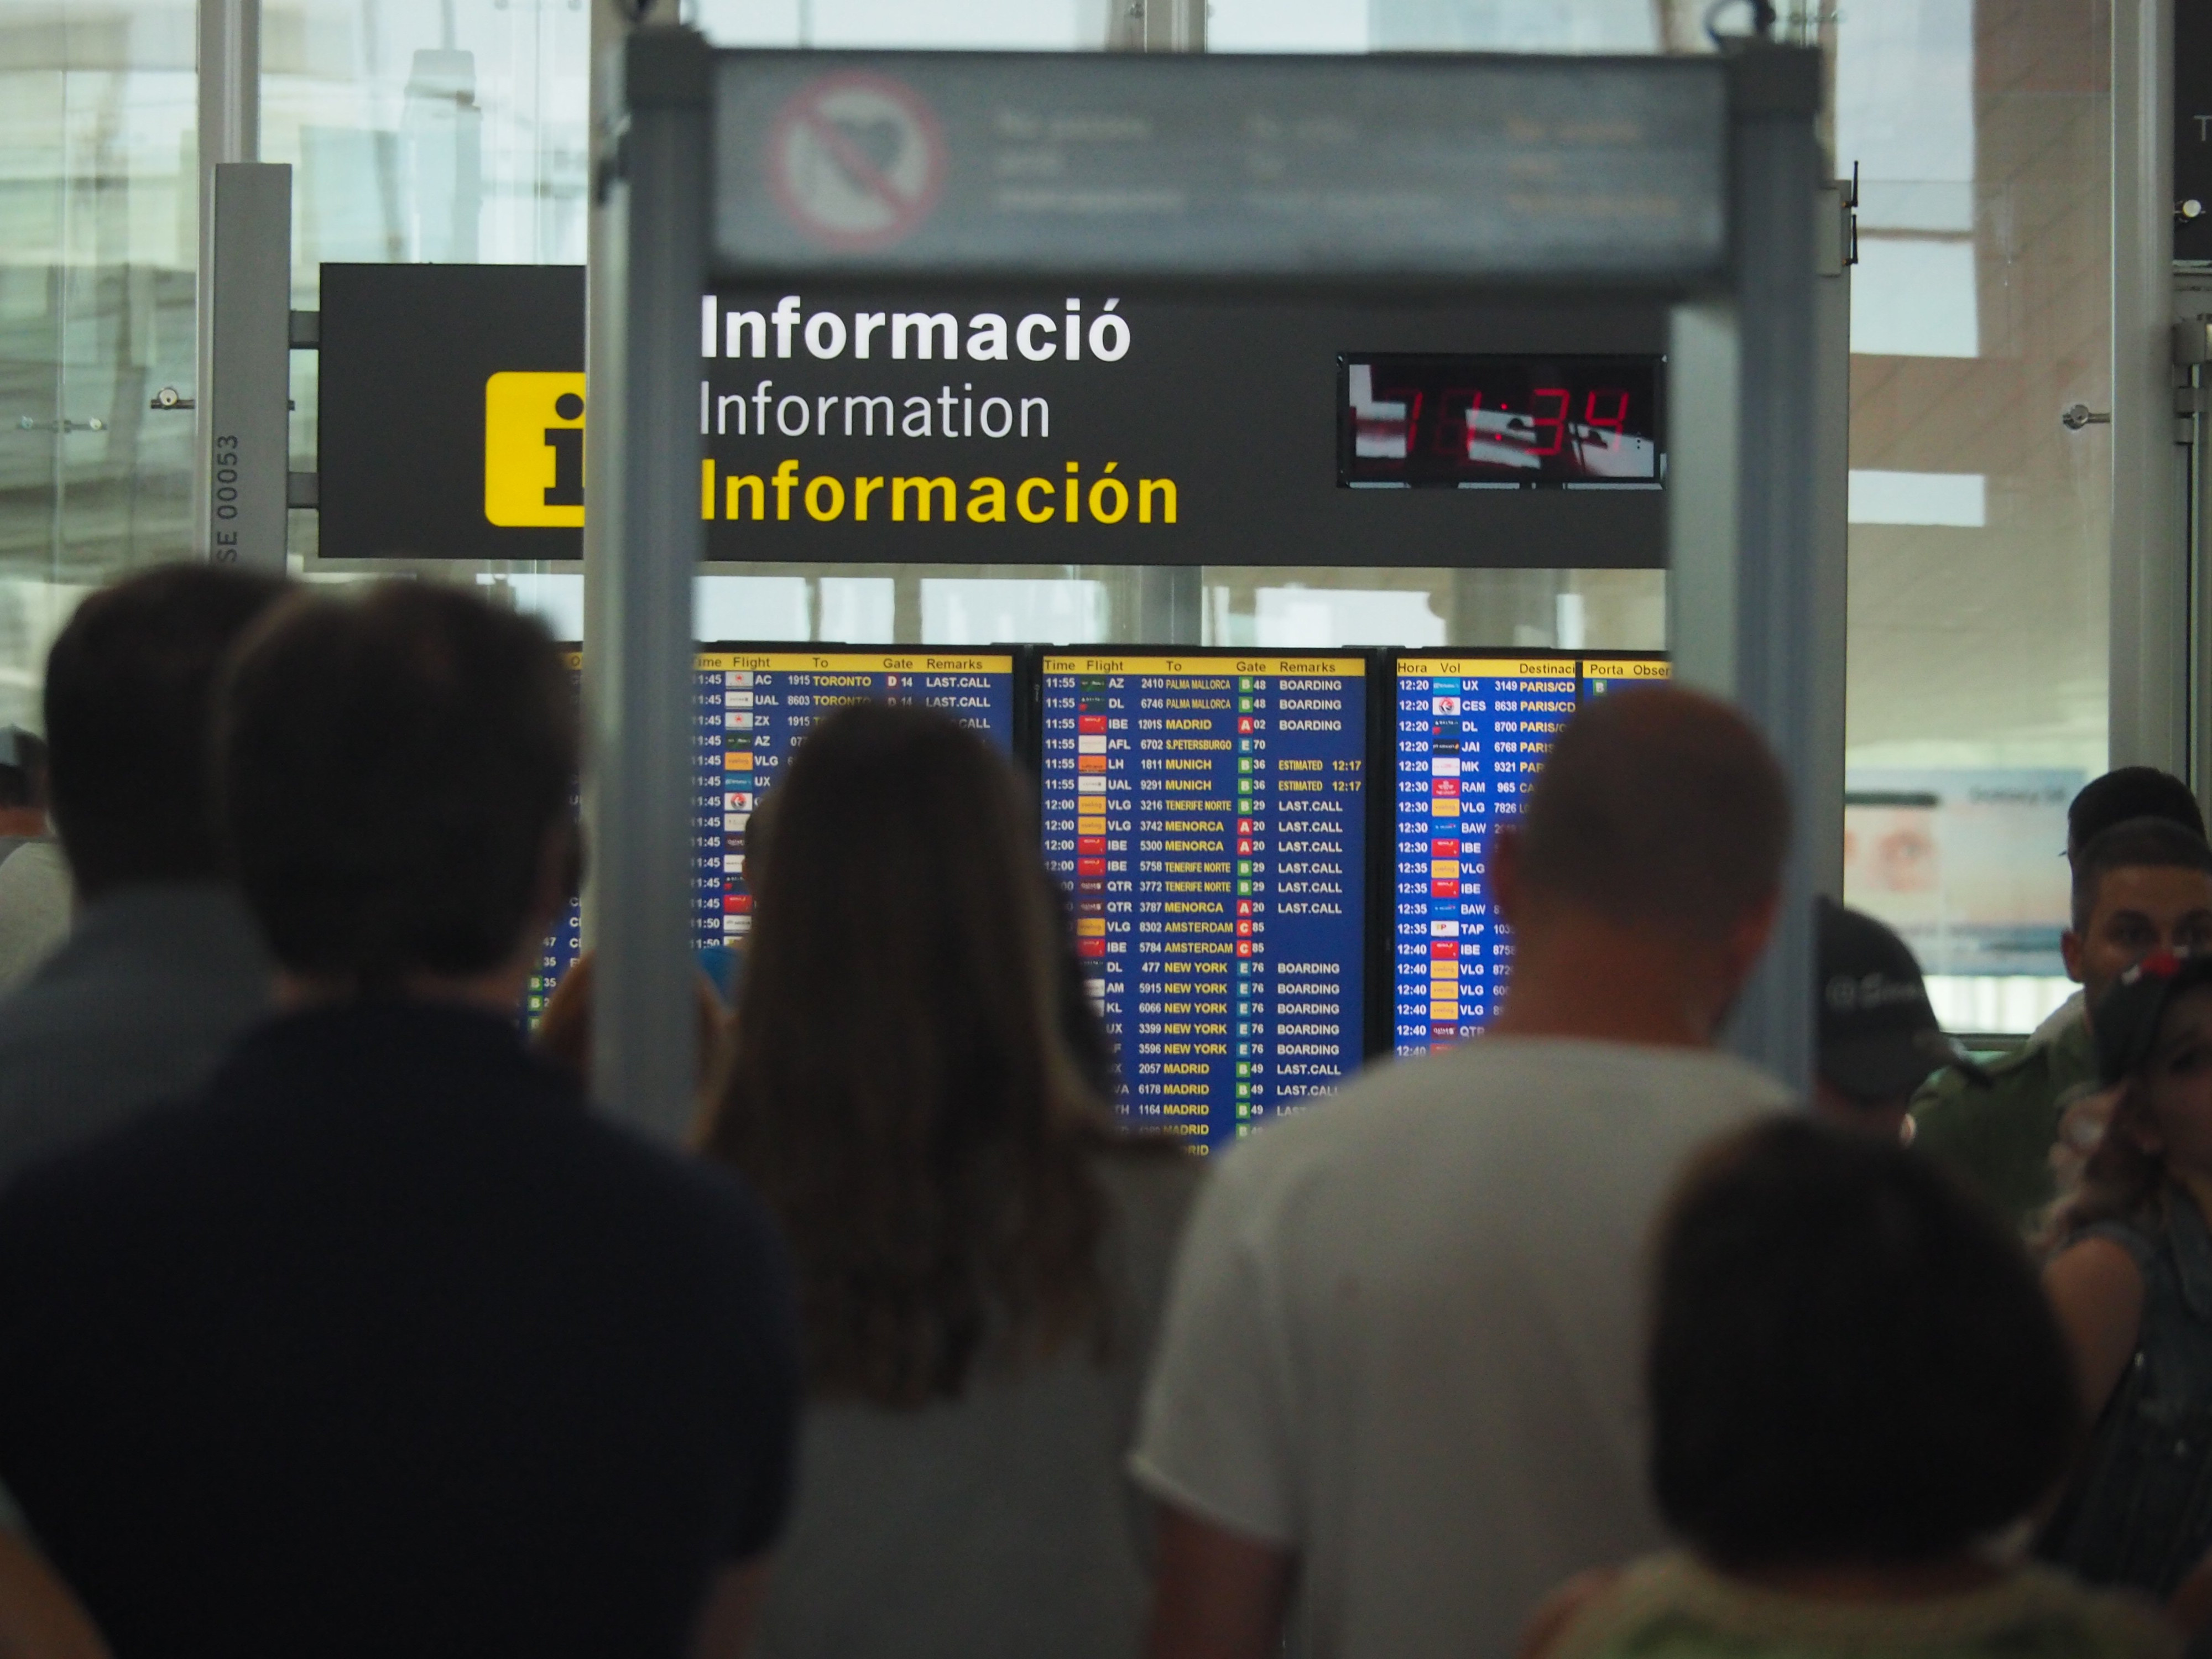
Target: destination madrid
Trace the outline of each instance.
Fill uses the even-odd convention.
[[[1178,487],[1173,478],[1123,477],[1111,459],[1095,475],[1085,476],[1080,461],[1067,460],[1060,477],[1031,476],[1015,480],[985,475],[957,482],[951,476],[800,476],[799,459],[787,457],[769,472],[724,471],[712,457],[702,461],[701,508],[702,520],[836,522],[849,515],[856,523],[978,523],[1175,525],[1179,513]]]

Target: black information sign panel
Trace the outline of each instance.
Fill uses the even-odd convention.
[[[2183,0],[2174,7],[2175,137],[2173,179],[2178,212],[2174,229],[2174,254],[2177,260],[2212,261],[2212,9],[2199,0]]]
[[[1089,563],[1656,568],[1665,559],[1656,447],[1667,321],[1662,308],[1625,299],[1595,313],[1540,302],[1366,305],[1283,299],[1153,298],[1096,285],[836,290],[800,284],[726,289],[702,301],[698,379],[684,394],[702,444],[698,497],[709,559],[794,562]],[[582,272],[570,267],[326,266],[320,380],[324,556],[579,559],[585,514]],[[1475,422],[1503,466],[1471,458],[1467,482],[1517,486],[1456,490],[1342,489],[1348,364],[1385,368],[1384,385],[1476,363],[1488,376],[1471,392],[1455,379],[1437,388],[1447,416],[1482,395]],[[1387,449],[1386,394],[1376,392],[1365,442]],[[1387,458],[1364,457],[1376,482],[1393,482]]]
[[[318,421],[320,556],[544,560],[580,558],[581,506],[560,506],[570,482],[580,487],[586,287],[581,266],[326,264],[322,267]],[[546,459],[536,514],[503,527],[487,520],[487,484],[501,433]],[[560,399],[576,398],[573,414],[563,414]]]

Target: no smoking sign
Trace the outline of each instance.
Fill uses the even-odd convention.
[[[877,76],[850,74],[824,77],[803,88],[783,106],[772,129],[768,159],[771,185],[779,204],[801,230],[823,245],[847,250],[867,250],[897,242],[915,228],[933,208],[944,182],[946,151],[938,124],[926,104],[909,88]]]

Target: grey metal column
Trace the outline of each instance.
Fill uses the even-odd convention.
[[[1206,48],[1206,0],[1105,0],[1107,9],[1106,48],[1110,51],[1158,52],[1203,52]]]
[[[1135,574],[1135,631],[1128,643],[1195,645],[1202,642],[1204,590],[1202,568],[1194,566],[1143,567]]]
[[[2173,314],[2172,166],[2173,0],[2115,0],[2112,7],[2111,558],[2109,764],[2150,764],[2179,773],[2187,768],[2187,561],[2185,514],[2185,462],[2176,441],[2171,339]]]
[[[222,163],[213,170],[198,322],[204,351],[196,401],[196,543],[209,561],[281,574],[287,568],[291,168],[282,164]]]
[[[693,584],[704,547],[698,501],[702,442],[691,410],[665,391],[696,380],[698,298],[707,284],[709,55],[702,38],[689,30],[654,27],[635,32],[620,49],[620,106],[595,166],[596,250],[587,363],[588,622],[585,661],[588,799],[597,836],[592,937],[598,952],[592,1081],[595,1096],[611,1110],[672,1139],[692,1120],[697,1054],[692,986]]]
[[[214,180],[216,166],[258,160],[260,0],[198,0],[197,9],[198,110],[197,113],[198,304],[196,333],[194,502],[204,504],[210,496],[209,386],[212,372]],[[210,554],[207,514],[195,513],[194,550],[203,559]]]
[[[1820,807],[1826,769],[1818,760],[1823,679],[1840,681],[1841,662],[1824,662],[1815,561],[1815,204],[1820,163],[1811,122],[1819,105],[1815,58],[1753,46],[1743,49],[1732,74],[1735,307],[1685,307],[1675,313],[1671,429],[1681,435],[1670,464],[1676,495],[1670,522],[1672,647],[1683,679],[1733,698],[1768,738],[1788,774],[1800,824],[1786,867],[1773,940],[1746,990],[1730,1034],[1733,1046],[1801,1091],[1809,1085],[1812,1061],[1813,850],[1802,825]],[[1721,378],[1735,357],[1734,478],[1724,480],[1715,435],[1692,423],[1726,421]],[[1728,512],[1723,483],[1733,483],[1734,513]]]
[[[1853,204],[1847,187],[1831,183],[1820,189],[1816,207],[1817,279],[1814,288],[1814,434],[1813,574],[1817,641],[1810,781],[1800,808],[1800,834],[1806,845],[1814,890],[1843,899],[1849,569],[1848,565],[1849,391]]]

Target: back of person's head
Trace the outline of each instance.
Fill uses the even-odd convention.
[[[2074,854],[2071,903],[2073,927],[2077,934],[2088,931],[2104,878],[2115,871],[2130,868],[2162,868],[2191,870],[2212,874],[2212,849],[2201,834],[2164,817],[2140,817],[2109,826],[2095,835]]]
[[[1563,728],[1528,797],[1519,834],[1519,871],[1533,898],[1571,904],[1620,924],[1703,939],[1720,937],[1775,896],[1788,844],[1790,817],[1787,782],[1766,744],[1738,712],[1716,699],[1683,688],[1647,686],[1596,700],[1580,710]]]
[[[1647,1363],[1655,1494],[1665,1519],[1701,1553],[1725,1567],[1920,1564],[1946,1559],[2026,1516],[2063,1477],[2080,1432],[2078,1397],[2061,1334],[2018,1239],[1934,1161],[1894,1144],[1797,1119],[1775,1118],[1721,1140],[1691,1165],[1663,1217],[1657,1244],[1655,1321]]]
[[[1063,1040],[1059,923],[1024,785],[987,742],[945,714],[865,702],[837,709],[807,735],[775,791],[773,817],[754,821],[755,908],[731,1065],[704,1128],[703,1148],[743,1173],[779,1218],[795,1258],[811,1388],[899,1407],[959,1393],[979,1363],[1019,1364],[1098,1327],[1102,1299],[1096,1259],[1104,1211],[1088,1152],[1103,1121]]]
[[[2206,828],[2199,804],[2183,779],[2154,767],[2137,765],[2115,769],[2091,781],[2078,792],[2068,807],[2067,856],[2075,860],[2082,849],[2105,830],[2121,823],[2141,818],[2165,819],[2203,838]]]
[[[57,638],[48,657],[44,696],[52,817],[80,893],[90,897],[135,883],[216,880],[225,872],[211,790],[209,745],[216,685],[226,659],[240,637],[287,590],[277,579],[200,564],[179,564],[129,577],[85,599]]]
[[[245,643],[225,690],[217,729],[222,814],[243,892],[286,969],[374,994],[393,994],[417,975],[474,976],[509,963],[573,889],[575,854],[568,802],[579,752],[574,699],[551,640],[534,620],[495,610],[465,592],[429,583],[385,582],[349,599],[301,595],[277,610]]]
[[[49,806],[49,763],[47,744],[35,734],[19,727],[0,727],[0,810],[44,811]]]

